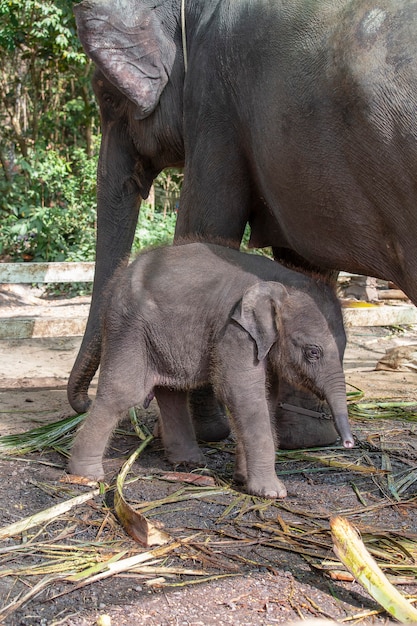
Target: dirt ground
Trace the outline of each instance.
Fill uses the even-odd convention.
[[[364,624],[388,622],[386,614],[377,612],[379,608],[358,583],[332,576],[322,568],[325,559],[334,560],[328,530],[330,516],[343,515],[360,528],[363,535],[417,538],[416,481],[401,492],[401,499],[393,499],[388,477],[357,472],[352,468],[329,468],[313,458],[297,459],[291,455],[278,457],[277,470],[286,484],[289,496],[283,502],[273,503],[247,497],[232,488],[233,441],[205,449],[208,471],[222,489],[207,490],[205,494],[181,483],[168,481],[163,473],[169,470],[156,439],[141,455],[130,474],[138,479],[126,488],[126,498],[135,506],[177,494],[173,501],[150,513],[180,545],[154,561],[154,569],[127,572],[77,588],[74,582],[42,570],[28,573],[28,567],[53,562],[52,545],[83,547],[96,543],[110,551],[124,548],[126,557],[146,551],[124,533],[108,508],[110,502],[100,495],[55,520],[0,542],[0,623],[11,625],[93,625],[104,615],[112,625],[182,625],[186,626],[267,625],[314,617],[359,621]],[[0,435],[20,432],[71,414],[64,387],[80,343],[80,337],[55,338],[0,340]],[[0,528],[86,491],[86,487],[61,484],[60,480],[65,474],[65,458],[53,451],[0,460]],[[375,399],[416,400],[417,376],[412,363],[402,371],[374,371],[376,363],[389,347],[417,343],[417,328],[357,327],[349,330],[345,367],[347,383],[363,391],[365,402]],[[415,422],[397,420],[371,420],[361,417],[351,421],[358,443],[353,451],[331,450],[332,456],[359,465],[386,467],[388,458],[394,478],[417,468],[417,436]],[[109,482],[138,443],[127,420],[123,425],[125,432],[115,435],[105,463]],[[153,405],[138,418],[151,429],[157,413]],[[404,593],[417,594],[417,583],[397,579]],[[318,539],[300,549],[297,537],[306,531]],[[59,307],[85,306],[85,300],[75,302],[62,301]],[[10,299],[3,299],[3,310],[10,309]],[[183,488],[188,496],[182,500],[178,493]]]

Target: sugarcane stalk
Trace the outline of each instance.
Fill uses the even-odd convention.
[[[330,520],[334,552],[355,578],[382,607],[397,620],[403,623],[417,623],[417,611],[396,588],[388,580],[373,558],[368,552],[357,531],[345,518],[338,516]]]

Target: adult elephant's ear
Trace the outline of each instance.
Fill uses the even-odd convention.
[[[259,361],[263,360],[267,355],[272,346],[276,341],[278,337],[278,331],[276,321],[276,314],[277,310],[289,295],[285,287],[279,283],[273,282],[261,282],[253,285],[246,290],[241,300],[232,315],[232,319],[245,329],[255,342],[257,347],[257,356]]]
[[[85,0],[74,7],[79,37],[86,53],[90,57],[109,80],[114,85],[129,99],[138,106],[137,118],[142,119],[151,114],[158,104],[160,96],[166,84],[173,65],[176,52],[175,43],[163,30],[156,10],[148,7],[142,7],[140,2],[132,0]]]

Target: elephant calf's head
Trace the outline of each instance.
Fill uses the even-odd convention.
[[[320,295],[320,307],[312,296],[299,290],[287,290],[283,285],[273,282],[262,282],[254,285],[247,290],[231,318],[245,329],[255,343],[258,361],[267,359],[278,375],[292,384],[308,389],[327,401],[334,417],[336,427],[345,447],[353,447],[354,443],[348,422],[346,398],[346,388],[337,334],[344,331],[340,306],[331,288],[323,283]]]

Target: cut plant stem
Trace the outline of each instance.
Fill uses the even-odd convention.
[[[417,611],[406,599],[388,580],[368,551],[353,526],[344,518],[338,516],[330,520],[335,553],[355,578],[384,609],[400,622],[405,623],[417,623]]]
[[[30,529],[40,524],[51,520],[65,513],[74,507],[84,503],[96,496],[100,494],[100,489],[95,489],[89,492],[65,501],[31,516],[27,517],[20,521],[0,528],[0,540],[17,535]]]
[[[170,542],[172,538],[169,535],[147,520],[145,516],[139,512],[134,510],[126,500],[123,495],[123,488],[126,477],[134,462],[145,448],[153,439],[153,435],[150,435],[143,440],[139,447],[124,464],[116,479],[116,489],[114,495],[114,510],[122,526],[129,535],[136,541],[147,547],[154,545],[162,545]]]

